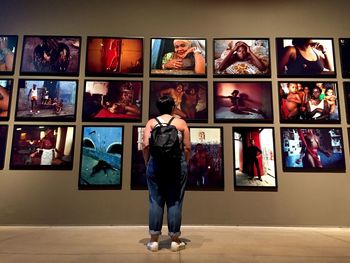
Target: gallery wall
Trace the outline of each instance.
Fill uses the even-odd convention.
[[[350,30],[347,21],[350,4],[346,0],[309,2],[301,1],[255,1],[159,1],[62,1],[49,3],[43,0],[30,1],[16,0],[2,3],[0,34],[19,35],[18,50],[14,75],[5,77],[14,79],[14,88],[9,121],[0,122],[9,126],[4,167],[0,172],[0,224],[9,225],[146,225],[148,220],[148,195],[146,190],[131,190],[132,125],[143,125],[147,122],[149,108],[148,103],[142,103],[142,122],[119,122],[114,124],[124,126],[123,168],[121,190],[78,190],[78,183],[82,126],[87,124],[82,119],[84,80],[100,78],[85,78],[86,42],[88,36],[144,37],[144,77],[129,77],[130,80],[143,81],[143,101],[149,102],[149,81],[165,79],[149,76],[150,55],[150,38],[165,37],[194,37],[207,39],[207,76],[197,80],[208,82],[208,122],[200,125],[206,127],[223,127],[223,138],[224,188],[219,191],[188,191],[185,196],[183,224],[226,225],[303,226],[350,226],[350,203],[349,144],[343,86],[343,81],[350,81],[341,77],[338,39],[350,37]],[[28,123],[14,120],[18,79],[32,77],[19,75],[23,35],[57,35],[82,37],[80,69],[79,80],[76,121],[72,123],[76,128],[74,146],[75,150],[72,170],[14,170],[9,168],[12,137],[15,125]],[[337,77],[321,81],[337,81],[340,101],[340,124],[318,124],[317,127],[342,128],[346,172],[336,173],[283,172],[280,127],[301,127],[295,124],[281,124],[279,120],[278,85],[275,42],[275,37],[310,37],[317,38],[334,38]],[[271,78],[255,80],[271,81],[274,117],[273,124],[214,123],[213,82],[219,79],[213,77],[213,38],[269,38],[271,46]],[[275,127],[275,156],[278,187],[272,191],[249,190],[235,189],[233,177],[234,163],[232,127]],[[234,81],[249,81],[246,79],[234,79]],[[183,81],[191,79],[181,77]],[[60,77],[64,79],[73,79],[68,77]],[[35,122],[39,125],[45,122]],[[313,78],[308,80],[319,81]]]

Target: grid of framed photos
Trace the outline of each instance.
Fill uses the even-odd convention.
[[[238,190],[277,190],[276,160],[280,151],[284,172],[346,172],[341,123],[341,107],[345,104],[347,124],[350,124],[350,82],[337,83],[337,77],[334,40],[330,38],[304,38],[298,37],[276,38],[276,69],[271,68],[271,47],[269,38],[213,38],[212,56],[208,56],[207,39],[203,38],[166,37],[150,38],[149,82],[145,84],[143,79],[145,68],[144,38],[109,36],[87,36],[86,43],[84,81],[70,78],[79,77],[82,45],[82,38],[78,36],[23,35],[19,74],[28,77],[19,79],[7,78],[15,73],[18,36],[10,35],[0,35],[0,74],[5,77],[0,79],[0,123],[0,145],[5,147],[0,156],[0,170],[4,167],[6,140],[12,137],[9,168],[25,170],[73,169],[75,129],[77,120],[83,120],[80,156],[79,189],[121,189],[125,125],[132,125],[131,189],[146,189],[145,166],[141,149],[143,125],[133,125],[159,115],[154,102],[163,95],[173,96],[176,106],[174,114],[190,123],[191,157],[188,166],[189,172],[187,189],[192,190],[224,190],[223,125],[228,126],[232,123],[233,176],[234,188]],[[340,38],[338,43],[342,77],[350,79],[350,38]],[[280,128],[281,149],[275,149],[275,131],[272,126],[277,115],[281,124],[290,126]],[[27,124],[14,123],[12,136],[8,135],[8,122],[11,117],[11,107],[15,122],[31,122]],[[208,57],[212,58],[212,74],[208,73]],[[278,103],[279,114],[273,114],[274,103]],[[82,115],[77,117],[77,105],[82,105]],[[270,81],[273,73],[278,77],[277,84]],[[149,93],[149,102],[144,103],[144,92]],[[111,122],[126,123],[119,126],[111,126]],[[279,101],[273,102],[274,92]],[[214,125],[209,127],[212,114]],[[95,121],[102,125],[88,125]],[[10,104],[15,95],[15,105]],[[79,103],[79,91],[83,95]],[[332,129],[321,125],[333,125]],[[146,107],[149,113],[142,112]],[[212,76],[215,81],[208,81]]]

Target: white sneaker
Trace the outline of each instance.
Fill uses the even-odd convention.
[[[173,241],[172,243],[171,241],[171,251],[176,252],[180,250],[185,249],[186,244],[183,242],[178,243]]]
[[[157,242],[148,242],[146,246],[147,246],[147,249],[153,252],[155,252],[159,250],[159,243]]]

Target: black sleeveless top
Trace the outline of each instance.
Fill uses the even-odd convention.
[[[287,70],[286,74],[291,75],[308,75],[317,74],[321,73],[324,69],[324,67],[321,61],[319,56],[317,55],[315,51],[312,51],[316,54],[317,60],[315,61],[310,61],[304,58],[301,54],[298,48],[296,48],[296,57],[295,61],[289,62],[288,62],[287,66]]]

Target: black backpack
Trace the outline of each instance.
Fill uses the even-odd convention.
[[[180,141],[178,135],[178,131],[174,125],[171,125],[171,123],[175,117],[172,117],[168,123],[161,123],[158,118],[155,118],[158,123],[153,129],[149,140],[150,149],[150,153],[153,158],[162,165],[169,166],[176,163],[180,161],[182,153]]]

